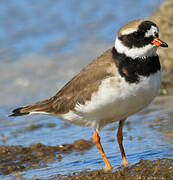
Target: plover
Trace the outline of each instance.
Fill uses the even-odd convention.
[[[10,116],[19,116],[37,113],[44,113],[56,116],[67,122],[83,126],[91,126],[94,130],[93,138],[98,149],[105,163],[107,170],[111,170],[112,167],[107,158],[100,142],[99,130],[109,123],[119,121],[119,125],[117,135],[117,139],[121,152],[123,165],[127,167],[127,162],[125,152],[123,146],[123,125],[126,118],[141,110],[149,104],[157,94],[161,84],[161,70],[159,58],[156,52],[158,47],[168,47],[167,44],[159,39],[159,30],[156,24],[148,20],[134,20],[121,27],[117,34],[114,47],[106,51],[99,57],[93,61],[67,83],[57,94],[50,98],[33,104],[15,109]]]

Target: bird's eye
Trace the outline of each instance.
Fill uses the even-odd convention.
[[[156,32],[154,32],[155,37],[158,37],[160,35]]]

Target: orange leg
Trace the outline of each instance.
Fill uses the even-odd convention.
[[[106,156],[102,147],[101,143],[100,142],[100,138],[97,130],[95,130],[93,137],[93,138],[98,149],[105,163],[107,171],[108,170],[112,170],[113,169]]]
[[[122,132],[124,120],[120,120],[122,121],[119,121],[119,125],[117,135],[117,139],[120,149],[122,157],[123,165],[123,166],[127,167],[128,163],[127,162],[125,153],[123,145],[122,141],[123,143],[123,132]]]

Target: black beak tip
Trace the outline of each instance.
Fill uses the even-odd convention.
[[[161,44],[161,47],[168,47],[168,44],[164,42]]]

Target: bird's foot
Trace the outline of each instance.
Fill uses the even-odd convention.
[[[113,170],[113,168],[111,164],[106,164],[105,168],[104,169],[105,172],[109,172],[109,171]]]

